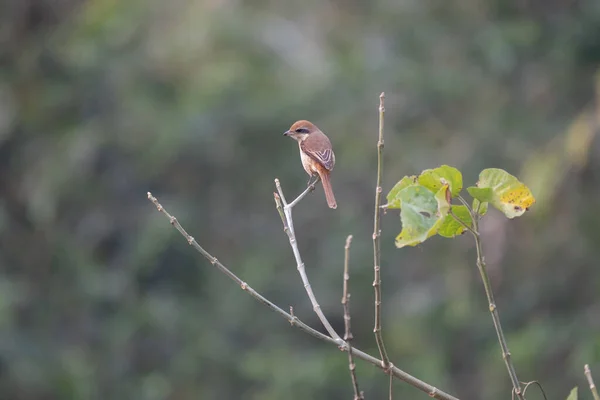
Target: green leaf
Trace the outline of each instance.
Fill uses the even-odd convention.
[[[501,169],[492,168],[483,170],[480,174],[476,187],[469,187],[467,190],[474,198],[482,202],[489,202],[496,208],[501,211],[510,219],[520,216],[535,203],[535,199],[528,187],[519,181],[516,177]]]
[[[448,185],[443,185],[436,194],[422,185],[415,184],[402,189],[398,194],[402,206],[400,215],[402,223],[402,230],[396,239],[396,246],[399,248],[406,246],[416,246],[435,234],[447,215],[450,206],[446,199],[446,192],[448,189]]]
[[[479,214],[479,215],[484,216],[487,212],[489,203],[487,202],[480,202],[476,197],[473,201],[472,205],[473,211],[477,210]]]
[[[448,214],[439,228],[437,233],[441,236],[451,238],[461,234],[465,232],[466,228],[459,222],[455,219],[453,215]],[[463,205],[451,206],[452,213],[462,221],[463,221],[466,226],[472,227],[472,219],[469,210],[466,206]]]
[[[578,400],[578,387],[574,387],[571,391],[569,395],[566,400]]]
[[[428,169],[423,171],[418,178],[418,183],[424,186],[436,194],[446,182],[448,184],[453,198],[459,194],[463,187],[462,175],[458,169],[447,165],[443,165],[434,169]]]
[[[414,175],[412,176],[406,176],[401,179],[390,191],[387,196],[387,202],[388,200],[387,209],[397,209],[401,208],[401,201],[399,195],[400,191],[411,185],[415,184],[418,178]]]
[[[485,203],[489,202],[493,200],[494,196],[493,190],[490,188],[481,188],[474,186],[472,187],[468,187],[467,190],[470,195],[475,199],[479,200],[480,202]]]

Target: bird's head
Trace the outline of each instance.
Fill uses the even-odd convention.
[[[283,133],[284,136],[290,137],[300,142],[306,139],[309,135],[318,130],[316,126],[310,122],[306,120],[299,120],[292,125],[289,130]]]

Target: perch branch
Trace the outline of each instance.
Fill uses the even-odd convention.
[[[315,189],[315,185],[320,181],[320,176],[317,175],[314,181],[306,188],[304,192],[303,192],[293,201],[287,206],[291,209],[292,208],[309,193],[313,191]]]
[[[384,127],[384,116],[385,108],[384,103],[385,95],[382,91],[379,98],[380,99],[379,108],[379,132],[377,146],[377,177],[375,197],[374,224],[373,238],[374,258],[374,279],[373,284],[375,296],[375,301],[374,334],[384,369],[387,369],[389,365],[389,359],[385,348],[381,331],[381,285],[380,262],[380,237],[381,233],[380,222],[381,211],[380,207],[382,191],[382,183],[383,153],[384,141],[383,137]]]
[[[594,399],[595,400],[600,400],[600,395],[599,395],[592,376],[591,371],[588,364],[585,364],[584,368],[584,372],[589,385],[589,387],[593,395]]]
[[[314,311],[329,334],[336,342],[341,347],[345,346],[344,342],[335,331],[324,314],[314,294],[306,273],[304,263],[302,261],[295,234],[292,215],[293,206],[295,205],[314,188],[314,184],[310,186],[293,201],[288,204],[283,193],[279,180],[275,178],[275,183],[278,193],[274,195],[276,206],[282,220],[285,232],[289,239],[297,265],[297,269],[301,277],[305,289],[313,307]]]
[[[264,297],[253,289],[222,264],[217,258],[213,256],[200,246],[194,238],[188,234],[175,217],[168,213],[153,195],[148,191],[148,199],[156,206],[157,210],[166,216],[171,224],[177,229],[189,244],[221,272],[233,281],[243,290],[264,305],[284,318],[293,326],[303,331],[316,338],[328,343],[334,344],[339,346],[336,340],[312,328],[290,313],[288,313]],[[458,400],[457,398],[440,390],[429,384],[418,379],[396,367],[392,366],[390,369],[392,374],[399,379],[426,393],[431,397],[440,400]],[[352,348],[351,351],[354,356],[363,360],[385,371],[380,360],[356,348]],[[344,344],[342,351],[349,351],[348,347]]]
[[[349,251],[352,239],[352,235],[349,235],[346,240],[344,256],[343,290],[343,293],[341,302],[343,306],[344,314],[345,332],[344,339],[346,343],[348,351],[348,357],[349,367],[354,393],[354,400],[364,400],[364,396],[362,392],[360,392],[356,375],[355,370],[356,367],[353,359],[351,342],[353,338],[351,331],[351,323],[350,308],[349,304],[350,296],[348,289],[349,275]]]

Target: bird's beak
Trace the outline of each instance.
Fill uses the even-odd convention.
[[[289,129],[287,132],[286,130],[283,134],[283,136],[289,136],[290,132]]]

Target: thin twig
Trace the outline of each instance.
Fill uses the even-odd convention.
[[[345,331],[344,339],[346,343],[348,351],[348,357],[349,367],[354,393],[354,400],[364,400],[364,396],[362,392],[360,392],[355,371],[356,366],[353,359],[351,342],[353,338],[351,331],[351,323],[350,308],[349,304],[350,296],[348,289],[349,275],[349,251],[352,239],[352,235],[348,235],[344,249],[344,262],[343,285],[343,293],[341,302],[343,306],[344,313]]]
[[[486,294],[490,311],[501,349],[503,358],[509,374],[513,387],[513,393],[517,396],[519,400],[524,400],[524,396],[518,379],[516,373],[502,328],[489,277],[487,273],[485,261],[482,250],[482,243],[478,224],[480,215],[473,212],[470,213],[473,221],[473,230],[471,230],[476,243],[477,259],[477,266],[480,273]]]
[[[584,373],[587,379],[589,386],[594,398],[594,400],[600,400],[600,396],[594,383],[590,368],[588,364],[585,364],[584,369]]]
[[[288,204],[286,200],[279,180],[275,178],[275,183],[278,193],[274,196],[277,209],[281,217],[285,232],[289,239],[297,265],[297,269],[301,277],[305,289],[313,307],[314,311],[329,334],[336,342],[341,347],[345,346],[344,342],[335,331],[324,314],[314,294],[306,273],[304,264],[301,257],[296,238],[293,224],[292,211],[293,207],[305,196],[311,191],[311,187],[314,188],[314,184],[310,186],[293,201]]]
[[[459,194],[457,197],[462,204],[468,209],[471,214],[472,212],[472,211],[471,207],[465,199]]]
[[[247,283],[243,281],[197,243],[195,239],[187,233],[174,216],[170,215],[152,194],[148,192],[148,199],[155,205],[157,209],[167,217],[172,225],[177,229],[189,244],[221,272],[235,282],[241,289],[288,321],[292,326],[296,327],[314,337],[328,343],[339,345],[336,341],[330,337],[310,327],[292,314],[288,313],[267,299],[250,287]],[[433,398],[441,400],[458,400],[456,397],[438,390],[430,384],[426,383],[396,367],[392,367],[391,370],[394,376],[406,382],[412,386],[428,394]],[[363,360],[383,370],[381,361],[378,359],[356,348],[352,348],[351,351],[354,356]],[[348,351],[348,349],[344,344],[343,351]]]
[[[384,116],[385,108],[384,103],[385,95],[382,91],[379,98],[379,132],[377,146],[378,161],[377,164],[377,176],[375,198],[373,241],[374,255],[374,279],[373,284],[375,295],[375,303],[374,334],[382,362],[383,369],[387,369],[389,364],[389,359],[385,348],[381,331],[381,295],[380,252],[380,237],[381,233],[380,222],[380,207],[382,191],[382,183],[383,153],[384,141],[383,137],[384,129]]]
[[[541,384],[537,381],[532,381],[528,382],[520,382],[523,383],[525,385],[523,389],[523,396],[525,397],[527,391],[529,387],[529,386],[534,385],[538,386],[543,396],[544,400],[548,400],[545,392]],[[512,392],[512,397],[514,400],[514,389]]]
[[[389,400],[393,400],[393,376],[394,375],[390,374],[389,379],[389,396],[388,394]]]
[[[317,175],[315,181],[310,184],[305,190],[306,191],[302,192],[294,201],[287,206],[291,209],[292,208],[309,193],[315,190],[315,186],[320,180],[320,176]]]
[[[305,324],[293,315],[287,313],[251,288],[247,283],[243,281],[221,263],[217,258],[213,256],[200,246],[192,236],[188,234],[175,217],[169,214],[153,195],[148,191],[148,199],[155,205],[157,209],[167,217],[172,225],[177,229],[190,245],[209,261],[214,266],[237,284],[240,288],[248,293],[260,302],[286,319],[290,324],[299,328],[317,338],[324,340],[329,340],[327,336]]]

